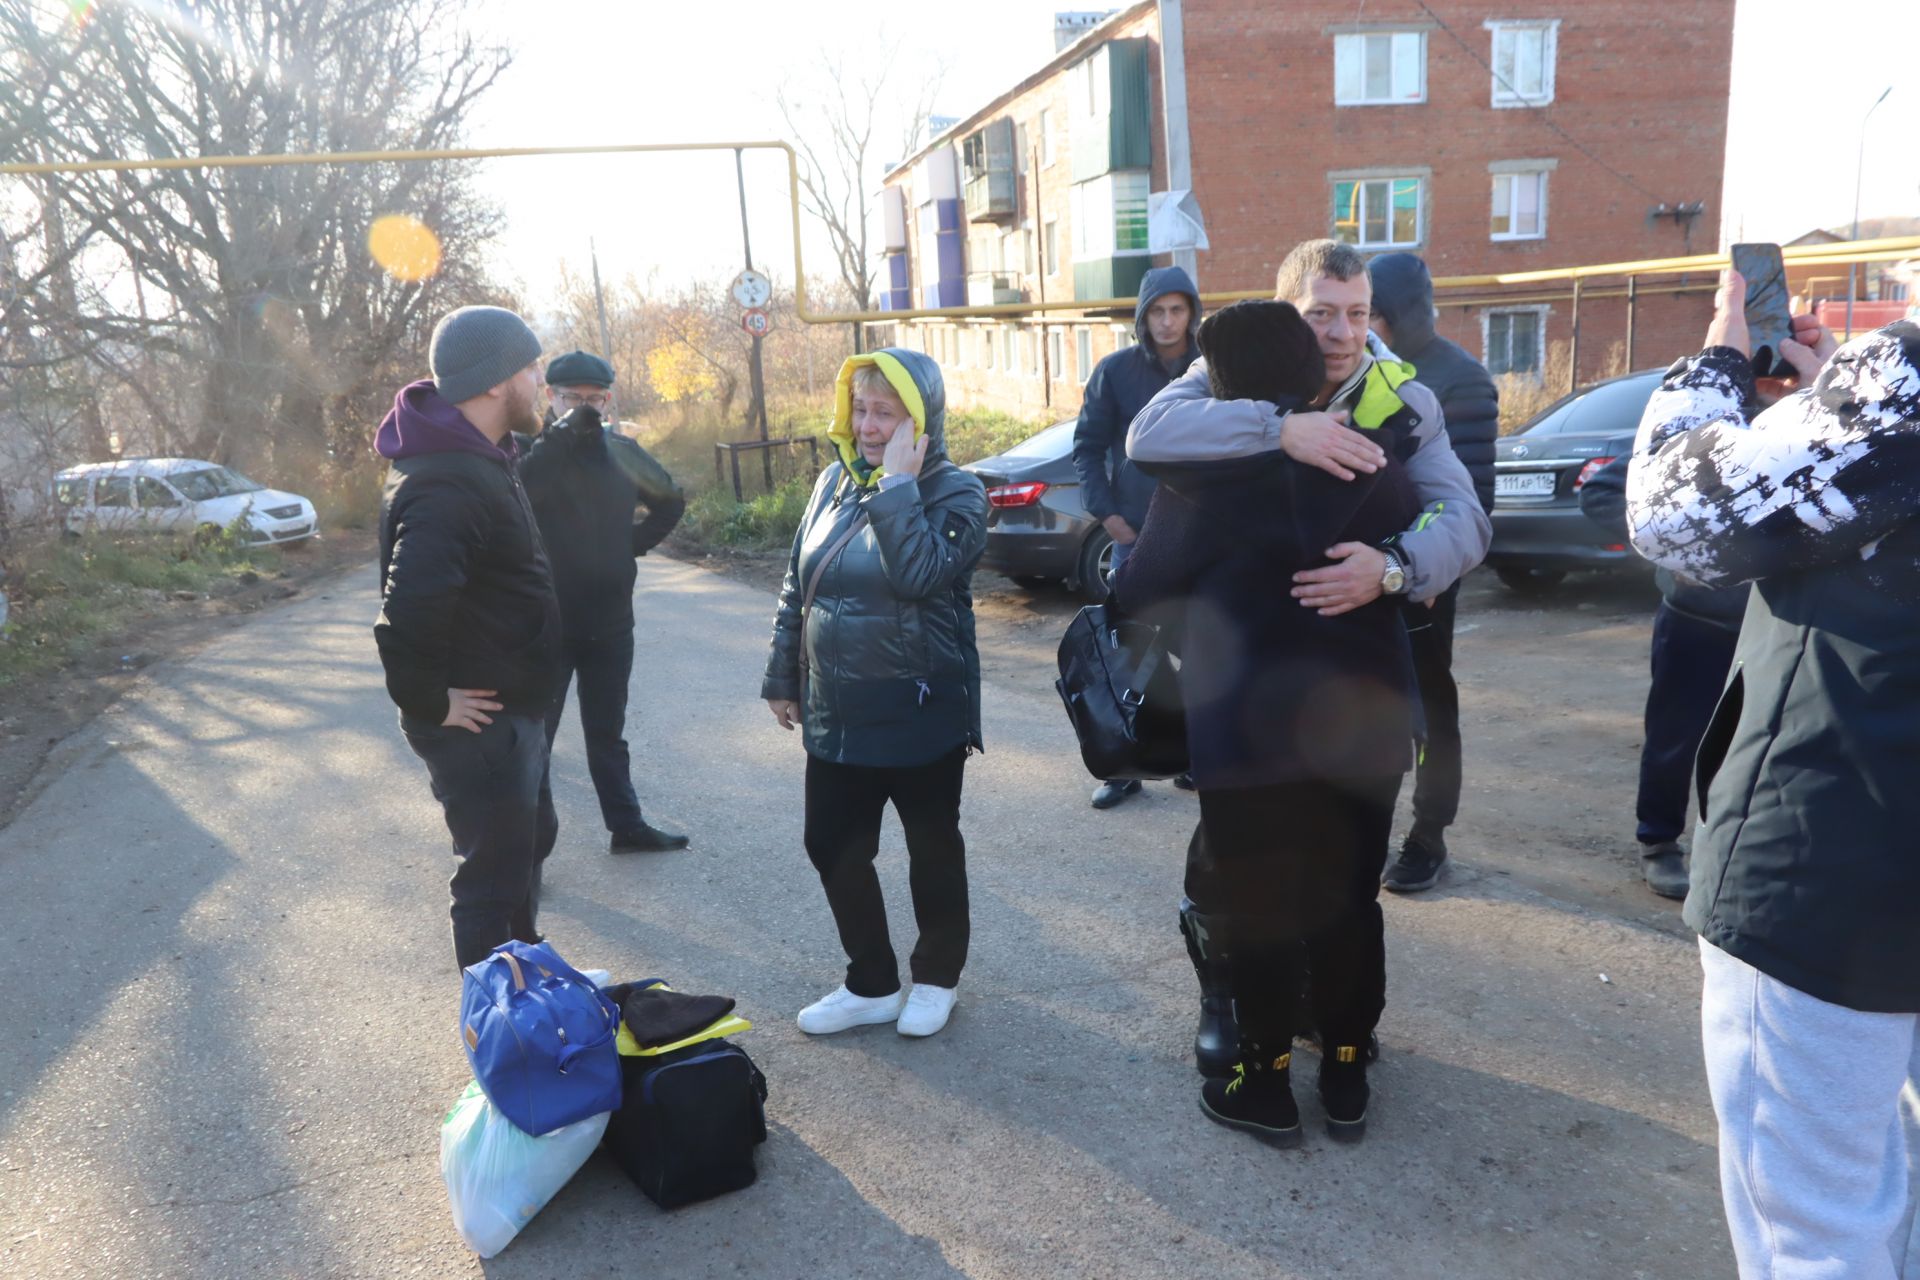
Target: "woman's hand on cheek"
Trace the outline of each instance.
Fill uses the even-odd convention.
[[[917,437],[915,425],[911,417],[901,421],[888,441],[882,457],[881,468],[886,474],[918,476],[922,468],[927,450],[927,439],[923,436]]]

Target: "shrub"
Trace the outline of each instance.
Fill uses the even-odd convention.
[[[789,547],[803,515],[814,483],[812,476],[795,476],[777,484],[774,490],[736,503],[729,488],[713,487],[692,497],[678,530],[678,536],[700,548],[720,547],[742,550],[781,550]]]

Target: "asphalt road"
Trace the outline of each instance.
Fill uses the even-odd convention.
[[[62,753],[65,769],[0,836],[0,885],[11,955],[0,1013],[0,1276],[576,1276],[965,1277],[1714,1277],[1730,1275],[1699,1049],[1695,946],[1616,853],[1556,856],[1488,838],[1512,805],[1577,817],[1598,803],[1585,777],[1541,777],[1530,734],[1594,737],[1608,805],[1617,810],[1644,652],[1644,613],[1601,620],[1615,674],[1586,707],[1514,705],[1513,689],[1469,687],[1469,716],[1504,718],[1475,754],[1458,869],[1441,891],[1388,904],[1390,993],[1368,1139],[1338,1148],[1312,1127],[1303,1149],[1279,1153],[1203,1119],[1188,1050],[1195,984],[1172,921],[1193,798],[1157,786],[1144,801],[1098,815],[1045,671],[1042,628],[986,612],[988,754],[970,764],[964,818],[974,902],[974,948],[952,1025],[933,1040],[906,1041],[886,1026],[808,1041],[792,1014],[838,981],[841,963],[825,903],[800,848],[802,750],[755,698],[771,604],[765,592],[670,560],[643,560],[632,735],[648,814],[696,835],[689,853],[610,858],[571,719],[555,763],[565,833],[548,871],[543,928],[573,963],[737,996],[756,1029],[739,1038],[768,1074],[770,1135],[753,1189],[671,1214],[655,1209],[598,1155],[502,1256],[482,1264],[454,1236],[438,1169],[438,1123],[466,1082],[445,908],[446,833],[378,682],[370,571],[253,621],[186,661],[163,664]],[[902,850],[892,822],[882,863],[902,952],[911,942]],[[1482,641],[1555,634],[1556,618],[1522,609],[1478,619]],[[1579,688],[1592,674],[1564,651],[1536,676]]]

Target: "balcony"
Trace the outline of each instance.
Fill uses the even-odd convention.
[[[1140,285],[1152,263],[1151,257],[1144,254],[1127,254],[1073,262],[1075,299],[1095,300],[1137,296]]]
[[[966,214],[969,222],[1011,222],[1016,215],[1017,207],[1015,174],[1010,169],[983,171],[967,178],[964,189]]]
[[[1003,305],[1022,303],[1026,301],[1025,291],[1018,286],[1018,277],[1005,273],[978,272],[969,274],[967,281],[967,306]]]
[[[1012,118],[1002,117],[967,136],[961,146],[964,200],[968,220],[974,222],[1010,222],[1017,213],[1017,194],[1014,159],[1014,128]]]
[[[1073,182],[1081,183],[1116,170],[1149,168],[1152,163],[1151,130],[1151,80],[1148,42],[1144,39],[1111,40],[1070,69],[1073,95],[1099,104],[1091,114],[1077,114],[1071,125]]]

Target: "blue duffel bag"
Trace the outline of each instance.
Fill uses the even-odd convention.
[[[622,1076],[616,1044],[620,1013],[617,1005],[592,982],[562,960],[549,945],[512,941],[495,948],[489,957],[464,969],[460,1034],[476,1080],[496,1109],[525,1133],[539,1136],[597,1114],[619,1109],[622,1101]]]

